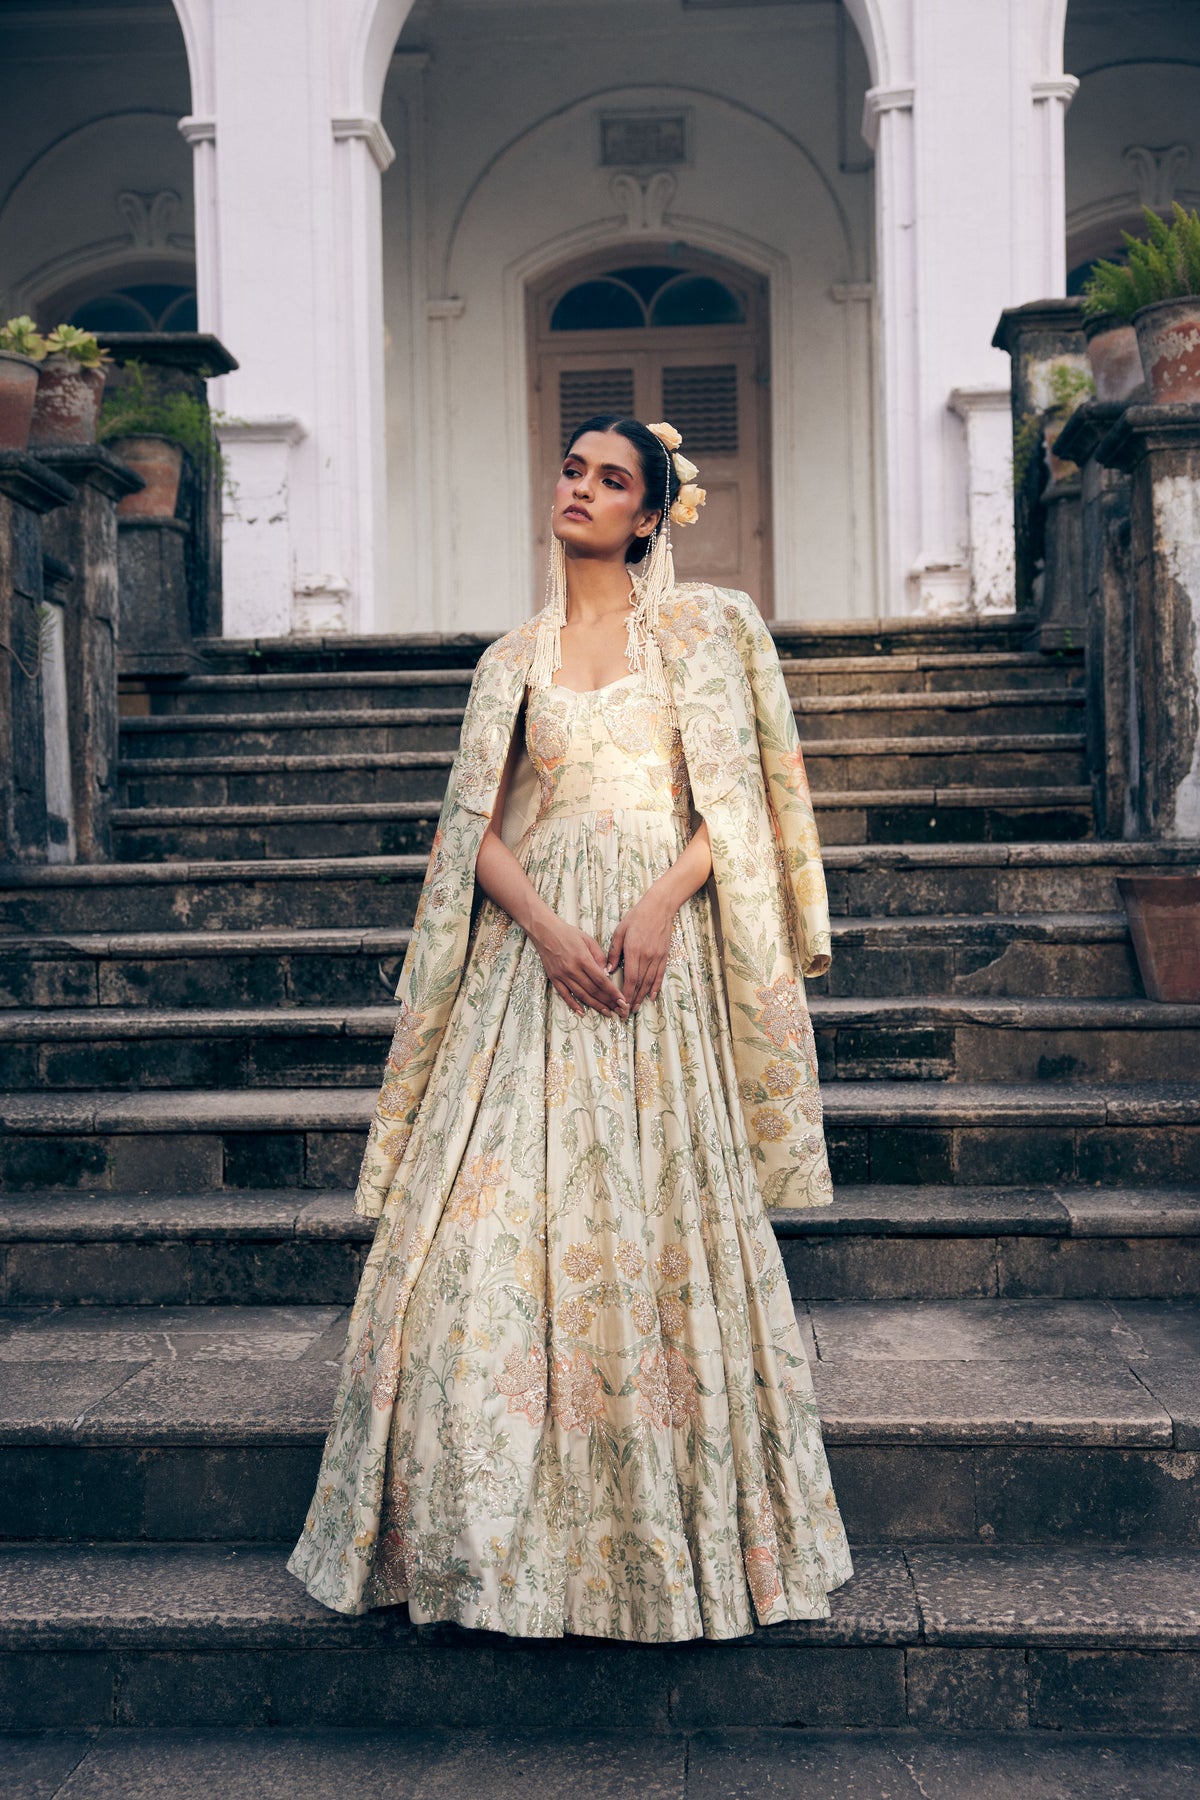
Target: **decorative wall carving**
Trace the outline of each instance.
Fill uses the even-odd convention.
[[[1130,146],[1123,151],[1123,160],[1132,173],[1140,204],[1160,212],[1169,211],[1191,160],[1191,145],[1181,141],[1162,148],[1139,145]]]
[[[172,188],[152,193],[124,190],[116,195],[116,208],[129,225],[132,244],[141,249],[162,249],[172,247],[177,241],[172,235],[172,227],[177,221],[182,209],[181,195]]]
[[[666,211],[674,197],[677,185],[675,176],[668,170],[660,170],[646,177],[639,177],[627,172],[616,173],[610,180],[610,191],[625,217],[625,227],[631,235],[653,234],[662,230]]]

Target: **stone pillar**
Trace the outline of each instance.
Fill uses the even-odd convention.
[[[1003,310],[991,342],[1009,354],[1011,370],[1011,401],[1014,460],[1015,601],[1018,609],[1030,608],[1042,597],[1038,580],[1046,559],[1046,473],[1042,421],[1055,405],[1053,382],[1056,367],[1083,374],[1089,371],[1082,321],[1082,302],[1076,299],[1049,299]]]
[[[1200,405],[1136,405],[1129,406],[1096,450],[1100,464],[1131,476],[1130,559],[1133,616],[1131,685],[1133,714],[1130,819],[1137,837],[1182,839],[1200,844]]]
[[[955,610],[967,606],[972,582],[968,514],[972,488],[963,433],[946,406],[951,393],[1001,387],[1008,371],[989,341],[996,314],[1031,295],[1060,293],[1064,282],[1063,121],[1076,81],[1061,72],[1061,32],[1047,31],[1045,0],[1010,0],[1005,6],[965,5],[955,0],[877,0],[851,9],[866,37],[874,81],[866,96],[864,134],[875,147],[877,246],[886,503],[884,591],[887,610]]]
[[[1124,411],[1124,402],[1092,400],[1075,410],[1053,447],[1057,456],[1068,458],[1080,468],[1080,566],[1087,691],[1087,754],[1093,789],[1097,830],[1103,838],[1134,836],[1130,799],[1132,755],[1130,689],[1132,611],[1129,567],[1130,483],[1127,476],[1100,463],[1096,450]]]
[[[951,408],[963,421],[966,440],[968,492],[968,545],[971,576],[969,600],[971,610],[982,613],[1012,610],[1014,583],[1011,417],[1010,397],[1007,388],[955,388],[948,399]]]
[[[376,0],[350,7],[341,0],[255,0],[255,4],[212,6],[190,50],[195,113],[180,124],[196,156],[198,297],[201,327],[236,345],[242,367],[216,384],[215,404],[239,424],[225,443],[234,514],[226,540],[224,632],[228,635],[260,635],[316,619],[323,631],[375,629],[386,547],[386,510],[380,177],[395,155],[379,120],[384,75],[410,0]],[[285,610],[276,583],[265,594],[259,582],[264,567],[286,572]],[[270,507],[256,504],[266,479],[272,499]]]
[[[131,517],[118,520],[118,577],[120,594],[119,669],[122,676],[175,677],[198,671],[203,663],[194,645],[189,618],[187,571],[189,528],[183,520]]]
[[[176,515],[187,527],[187,589],[190,626],[193,637],[220,636],[222,628],[223,483],[215,460],[207,469],[197,468],[189,457],[184,464]],[[209,382],[238,369],[236,361],[217,337],[207,333],[175,332],[154,333],[116,332],[98,334],[102,345],[111,352],[115,366],[109,377],[106,392],[120,388],[123,367],[136,360],[150,371],[155,387],[163,393],[181,391],[207,406]]]
[[[41,530],[42,516],[74,499],[74,490],[66,481],[25,452],[0,449],[0,803],[0,857],[8,861],[46,861],[51,847],[46,787],[45,725],[43,710],[42,657],[53,649],[47,642]]]
[[[87,863],[111,857],[110,813],[116,797],[118,746],[117,677],[119,614],[117,501],[142,487],[141,479],[100,445],[49,447],[38,458],[75,487],[76,499],[48,517],[43,528],[46,548],[70,567],[74,577],[63,603],[63,643],[65,684],[68,708],[73,831],[76,857]]]

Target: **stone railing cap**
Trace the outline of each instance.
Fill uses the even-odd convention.
[[[1083,332],[1082,300],[1072,297],[1036,300],[1006,309],[1001,313],[992,341],[992,346],[1012,353],[1012,344],[1019,336],[1032,331],[1053,331],[1068,336]]]
[[[1097,460],[1104,466],[1129,472],[1149,453],[1158,450],[1200,450],[1200,403],[1176,403],[1172,404],[1137,404],[1127,406],[1095,451]]]
[[[46,446],[39,450],[38,459],[78,485],[90,485],[116,501],[127,494],[140,491],[145,485],[144,480],[103,445],[93,443],[84,445]]]
[[[31,453],[5,448],[0,453],[0,491],[35,513],[43,514],[76,499],[76,489]]]
[[[1101,442],[1125,409],[1125,402],[1093,400],[1082,403],[1072,414],[1051,446],[1055,455],[1081,465],[1091,458]]]
[[[117,364],[137,360],[153,365],[177,368],[198,375],[203,372],[210,376],[223,375],[239,368],[238,362],[215,335],[206,333],[176,332],[101,332],[96,334],[102,347],[108,349]]]

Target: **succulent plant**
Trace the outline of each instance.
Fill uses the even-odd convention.
[[[57,325],[46,339],[47,353],[64,355],[85,368],[95,368],[110,360],[109,351],[101,349],[95,334],[89,331],[65,323]]]
[[[11,318],[0,327],[0,350],[28,357],[36,361],[42,360],[47,353],[47,342],[29,315],[19,315]]]

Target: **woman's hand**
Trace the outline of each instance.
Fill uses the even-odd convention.
[[[652,887],[622,917],[615,931],[608,955],[608,968],[613,969],[623,961],[625,973],[625,994],[630,1010],[636,1010],[644,999],[657,997],[665,974],[670,947],[675,910],[664,894]]]
[[[630,1003],[606,970],[604,952],[593,937],[551,915],[530,934],[540,955],[547,978],[574,1013],[581,1015],[588,1005],[606,1016],[627,1017]]]

